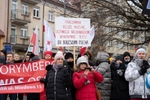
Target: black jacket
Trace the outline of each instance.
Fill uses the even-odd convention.
[[[111,67],[111,94],[110,98],[112,98],[109,100],[130,100],[129,93],[129,91],[128,82],[126,81],[124,76],[125,70],[126,69],[124,64],[123,63],[118,67],[115,66],[115,63],[112,63],[110,67]],[[122,74],[118,74],[118,71],[122,71]]]
[[[46,100],[71,100],[71,91],[70,93],[71,81],[72,81],[70,76],[71,76],[70,72],[68,71],[71,69],[67,69],[70,67],[66,66],[66,65],[61,68],[56,72],[54,71],[56,70],[54,70],[52,65],[48,65],[46,68],[47,70],[46,79],[44,81],[46,89]]]

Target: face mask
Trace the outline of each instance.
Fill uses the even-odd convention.
[[[130,58],[128,59],[129,58],[123,60],[128,63],[129,61],[130,63]]]
[[[115,67],[116,65],[117,69],[120,65],[120,63],[115,63]]]
[[[73,61],[71,62],[67,62],[70,67],[73,68],[74,64]]]
[[[135,61],[134,61],[137,65],[141,67],[143,64],[143,60],[141,59],[135,59]]]

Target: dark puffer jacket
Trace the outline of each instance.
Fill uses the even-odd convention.
[[[70,76],[69,69],[70,71],[69,67],[66,66],[66,65],[61,68],[56,72],[54,71],[56,70],[54,70],[52,65],[48,65],[46,69],[47,69],[47,73],[45,81],[46,91],[46,100],[71,100],[71,95],[70,91],[71,81],[72,81]]]
[[[102,97],[100,98],[103,100],[110,100],[111,86],[111,73],[110,64],[108,63],[109,55],[108,53],[102,52],[98,52],[97,56],[96,60],[97,58],[97,62],[99,62],[99,64],[96,68],[97,71],[103,75],[104,79],[102,83],[97,84],[98,88],[101,92]]]
[[[120,66],[118,67],[116,67],[115,63],[112,63],[111,68],[111,78],[112,82],[111,85],[111,94],[110,98],[112,98],[109,100],[130,100],[129,94],[128,83],[125,79],[124,75],[125,71],[125,67],[124,63],[120,64]],[[121,73],[123,74],[120,74]]]

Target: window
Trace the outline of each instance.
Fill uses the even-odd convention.
[[[21,37],[24,37],[22,38],[27,37],[27,29],[25,28],[21,28]]]
[[[64,2],[64,0],[59,0],[60,2]]]
[[[28,5],[24,4],[22,4],[22,13],[24,14],[28,14]]]
[[[17,2],[13,0],[12,3],[12,17],[11,15],[12,19],[15,19],[17,15]]]
[[[50,11],[48,13],[48,20],[53,22],[54,20],[54,13]]]
[[[39,8],[34,8],[33,11],[33,16],[39,18]]]
[[[112,41],[108,41],[107,44],[110,48],[112,45]]]
[[[12,44],[16,43],[16,28],[17,27],[13,26],[12,25],[11,30],[10,43],[14,43]]]

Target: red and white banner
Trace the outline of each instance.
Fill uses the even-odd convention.
[[[46,74],[46,70],[45,68],[48,64],[52,64],[53,62],[52,60],[48,61],[44,60],[40,60],[40,61],[33,62],[29,62],[21,63],[11,64],[1,65],[0,68],[0,94],[11,93],[39,93],[43,91],[44,90],[44,86],[43,84],[39,82],[40,78],[44,78]]]
[[[33,45],[33,51],[32,51],[35,55],[39,55],[39,51],[40,53],[39,49],[39,45],[38,40],[39,42],[38,35],[38,27],[36,25],[36,28],[34,32],[32,37],[31,42]]]
[[[43,52],[46,51],[51,51],[53,46],[54,44],[55,46],[55,36],[50,25],[49,24],[45,19],[44,22],[44,26],[43,30],[44,34],[44,48]]]

